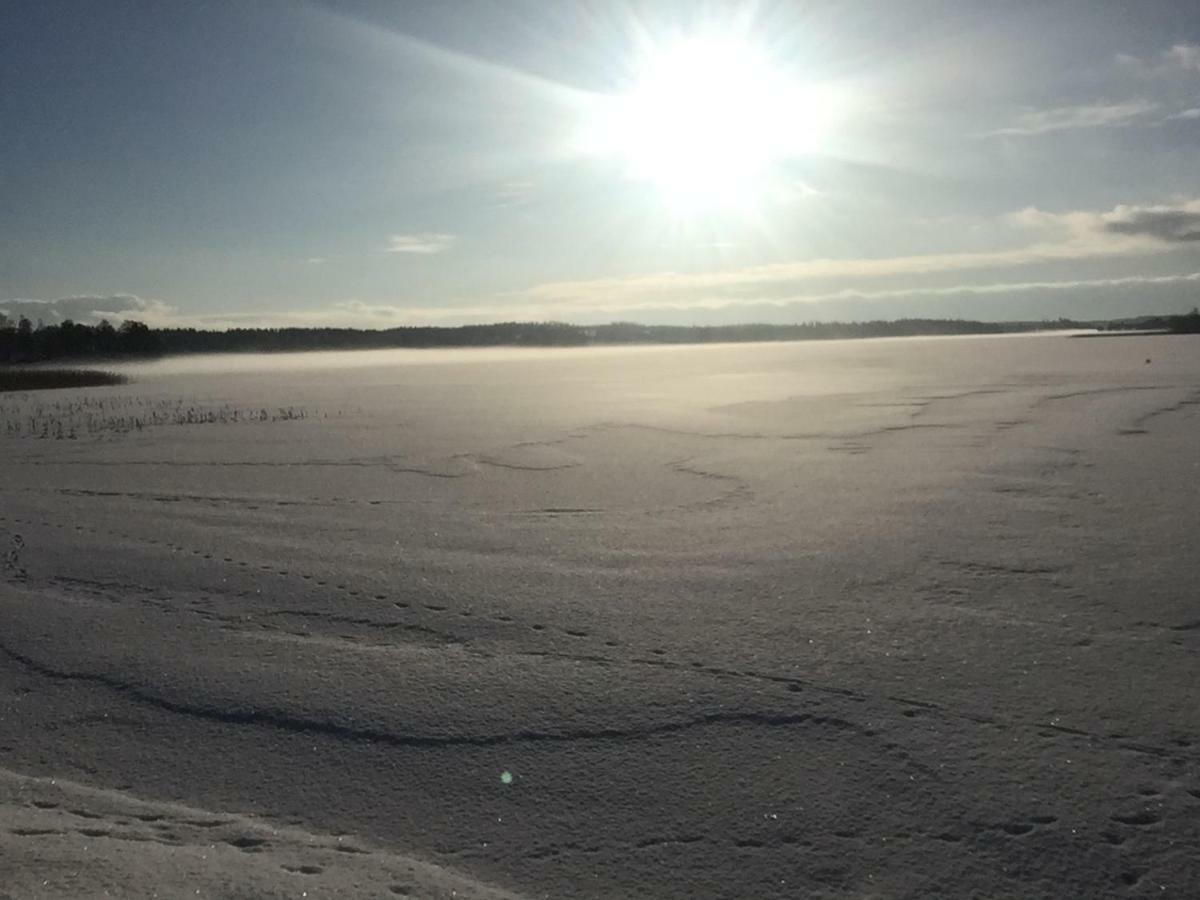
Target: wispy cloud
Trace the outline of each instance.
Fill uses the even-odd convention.
[[[937,308],[926,305],[959,298],[994,304],[1037,295],[1080,295],[1081,301],[1100,291],[1144,292],[1153,290],[1177,306],[1200,284],[1200,272],[1165,275],[1145,275],[1110,278],[984,282],[971,281],[934,287],[864,289],[855,286],[832,291],[798,291],[774,298],[704,298],[683,302],[645,301],[630,304],[617,297],[597,298],[592,304],[564,309],[561,305],[529,300],[430,307],[348,301],[317,309],[263,313],[214,314],[200,317],[180,317],[171,324],[206,328],[247,327],[332,326],[388,329],[402,325],[446,325],[511,321],[550,321],[599,322],[628,317],[678,321],[745,320],[794,321],[800,319],[855,316],[855,309],[867,304],[878,315],[889,315],[887,304],[896,304],[895,316],[918,308],[938,316]],[[990,314],[1003,313],[1006,307],[989,305]],[[1121,306],[1112,315],[1124,314],[1127,310]]]
[[[834,314],[845,316],[846,304],[897,302],[897,313],[943,298],[980,296],[1000,299],[1042,292],[1082,292],[1071,303],[1083,303],[1086,289],[1135,292],[1141,287],[1182,296],[1200,281],[1200,274],[1133,274],[1123,277],[1049,279],[1036,267],[1051,263],[1146,257],[1200,242],[1200,199],[1182,199],[1172,204],[1121,205],[1105,211],[1083,210],[1053,212],[1031,207],[991,220],[990,226],[1022,245],[986,251],[950,252],[874,258],[824,258],[694,273],[667,272],[534,285],[530,288],[432,305],[409,305],[384,298],[347,298],[315,308],[270,311],[184,314],[165,302],[128,294],[86,295],[49,300],[0,300],[0,311],[48,321],[138,318],[153,325],[211,328],[246,326],[347,326],[382,328],[404,325],[533,320],[600,321],[637,316],[736,320],[765,310],[773,316]],[[1004,277],[1003,271],[1028,268],[1035,277]]]
[[[974,295],[1001,295],[1020,292],[1064,291],[1099,288],[1176,285],[1200,283],[1200,271],[1175,275],[1085,279],[1046,280],[987,283],[968,282],[936,287],[866,289],[850,287],[834,291],[806,292],[800,290],[778,298],[709,299],[677,304],[648,301],[632,305],[622,305],[614,298],[597,298],[595,305],[565,312],[559,307],[528,303],[497,306],[418,308],[381,305],[344,304],[341,308],[351,309],[379,318],[400,318],[436,321],[450,318],[483,321],[571,318],[571,313],[592,317],[597,313],[623,314],[640,309],[719,309],[741,306],[781,307],[851,300],[897,300]]]
[[[871,258],[821,258],[703,272],[666,272],[610,278],[544,283],[499,297],[495,301],[555,310],[560,317],[582,309],[624,309],[702,306],[707,304],[756,303],[803,295],[827,298],[845,290],[866,290],[931,289],[945,283],[947,275],[958,272],[988,272],[1072,261],[1165,254],[1187,240],[1192,215],[1200,211],[1200,201],[1184,201],[1174,206],[1119,206],[1111,210],[1050,212],[1031,207],[999,218],[994,227],[1005,229],[1009,239],[1024,243],[1002,249]]]
[[[457,239],[454,235],[443,233],[424,232],[409,234],[397,234],[390,237],[387,252],[398,254],[430,255],[440,253],[449,249]]]
[[[1200,108],[1191,108],[1196,94],[1197,77],[1200,73],[1200,44],[1178,43],[1152,56],[1142,57],[1130,54],[1118,54],[1116,58],[1118,64],[1125,73],[1143,81],[1142,89],[1153,92],[1162,101],[1158,104],[1166,114],[1155,120],[1152,124],[1159,125],[1173,121],[1200,119]]]
[[[1160,104],[1145,99],[1137,99],[1120,103],[1079,105],[1029,111],[1021,115],[1012,125],[989,132],[989,136],[1032,136],[1067,130],[1120,127],[1126,127],[1137,123],[1160,108]]]
[[[815,259],[710,272],[692,273],[667,272],[647,275],[549,283],[540,284],[521,293],[530,298],[565,305],[596,305],[607,303],[631,305],[695,301],[704,297],[763,296],[767,294],[795,289],[805,283],[850,280],[860,281],[891,276],[931,274],[965,270],[1002,268],[1094,254],[1096,250],[1058,244],[1038,244],[1015,249],[977,252],[915,255],[902,257]]]
[[[1165,53],[1167,60],[1172,64],[1185,71],[1200,72],[1200,45],[1181,43],[1173,46]]]
[[[522,205],[528,202],[536,186],[532,180],[514,179],[501,184],[492,192],[491,199],[492,205],[498,207],[509,207]]]
[[[196,315],[180,313],[169,305],[158,303],[159,313],[137,316],[158,327],[191,327],[211,329],[246,327],[334,327],[391,328],[403,325],[449,325],[492,322],[558,320],[592,322],[639,316],[659,321],[789,321],[816,318],[911,314],[916,309],[935,316],[948,314],[935,304],[957,298],[990,304],[980,316],[1004,314],[1009,302],[1038,295],[1077,295],[1081,304],[1098,292],[1118,291],[1140,297],[1143,291],[1155,291],[1167,308],[1184,303],[1200,283],[1200,272],[1163,275],[1140,275],[1110,278],[985,282],[970,281],[933,287],[877,288],[848,287],[830,291],[797,290],[774,298],[705,298],[674,302],[648,299],[632,304],[619,297],[596,298],[595,303],[564,309],[561,305],[530,299],[509,298],[498,302],[478,302],[436,307],[347,300],[316,308],[249,312],[219,312]],[[60,301],[21,301],[46,307]],[[1124,314],[1125,306],[1119,306],[1109,314]],[[1,310],[14,301],[0,301]],[[889,313],[889,304],[896,304],[896,312]]]
[[[810,295],[792,298],[785,302],[819,302],[837,299],[898,299],[921,296],[950,296],[962,294],[974,294],[987,295],[1034,291],[1062,291],[1095,288],[1127,287],[1183,284],[1200,282],[1200,271],[1175,275],[1153,276],[1129,276],[1113,278],[1051,280],[978,284],[967,283],[941,287],[870,291],[848,290],[822,295]]]
[[[1118,54],[1116,58],[1118,64],[1128,72],[1142,77],[1151,78],[1178,76],[1183,74],[1200,72],[1200,45],[1180,42],[1153,56],[1145,57],[1123,53]]]

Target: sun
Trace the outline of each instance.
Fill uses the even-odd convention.
[[[700,209],[751,204],[776,168],[787,159],[815,149],[825,130],[830,110],[818,91],[801,83],[744,38],[712,34],[695,36],[650,53],[639,67],[631,89],[608,104],[595,126],[595,138],[604,150],[622,160],[629,175],[654,185],[677,206]]]

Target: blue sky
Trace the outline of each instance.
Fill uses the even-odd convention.
[[[495,2],[63,2],[6,3],[0,23],[0,311],[45,319],[115,317],[195,326],[329,324],[369,327],[521,319],[672,322],[774,321],[924,315],[988,318],[1095,317],[1188,309],[1200,299],[1200,16],[1185,2],[940,2],[695,4]],[[695,150],[675,140],[650,175],[625,152],[633,138],[604,133],[609,117],[674,48],[728,34],[795,92],[777,96],[746,83],[732,102],[714,102]],[[756,102],[773,123],[821,123],[803,148],[778,148],[748,182],[708,197],[730,158],[709,152]]]

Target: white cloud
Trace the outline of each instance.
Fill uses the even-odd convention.
[[[1158,103],[1142,99],[1137,99],[1121,103],[1080,105],[1029,111],[1019,116],[1014,124],[988,133],[992,136],[1032,136],[1067,130],[1113,127],[1125,127],[1136,124],[1149,114],[1159,109]]]
[[[421,233],[391,235],[387,252],[401,254],[430,255],[440,253],[450,248],[457,238],[453,235],[442,233],[425,232]]]
[[[130,318],[152,324],[168,319],[175,312],[174,308],[160,300],[142,298],[131,294],[108,294],[104,295],[81,295],[49,300],[22,298],[0,300],[0,312],[14,319],[25,317],[35,322],[40,319],[47,324],[57,324],[68,319],[83,324],[95,324],[104,318],[115,324]]]
[[[1187,109],[1171,115],[1167,117],[1167,120],[1191,120],[1200,119],[1200,107]]]

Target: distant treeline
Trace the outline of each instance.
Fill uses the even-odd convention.
[[[590,327],[553,322],[509,323],[447,327],[425,326],[373,330],[332,328],[233,329],[221,331],[167,328],[153,329],[140,322],[126,321],[117,329],[105,321],[93,326],[70,322],[35,327],[25,318],[15,323],[0,315],[0,362],[33,362],[69,358],[111,358],[189,353],[305,351],[318,350],[506,346],[568,347],[617,344],[677,344],[1015,333],[1052,329],[1107,328],[1111,323],[1068,320],[1010,322],[928,319],[881,320],[862,322],[814,322],[790,325],[756,324],[713,326],[665,326],[620,322]],[[1200,332],[1200,312],[1186,315],[1125,320],[1123,327]]]
[[[126,321],[117,329],[105,320],[94,326],[77,324],[69,320],[53,325],[35,327],[28,319],[22,318],[15,323],[0,313],[0,362],[38,362],[47,360],[77,358],[110,358],[155,355],[164,352],[160,334],[139,321]]]
[[[1054,328],[1079,327],[1073,323],[992,323],[949,320],[911,320],[852,323],[813,323],[790,325],[752,324],[722,326],[649,326],[625,321],[589,327],[553,322],[518,322],[450,327],[423,326],[373,330],[321,328],[235,329],[222,332],[170,329],[158,331],[165,352],[280,351],[295,350],[507,346],[564,347],[619,344],[674,344],[773,341],[891,336],[981,334]]]
[[[1182,334],[1191,334],[1200,333],[1200,309],[1194,307],[1189,313],[1181,315],[1153,316],[1146,316],[1115,320],[1098,324],[1100,329],[1106,331],[1120,331],[1131,330],[1164,332]]]

